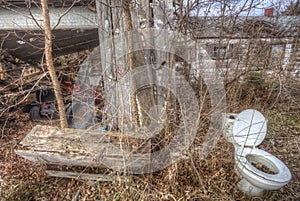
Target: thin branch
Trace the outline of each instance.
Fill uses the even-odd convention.
[[[80,2],[80,0],[76,0],[74,1],[73,1],[72,5],[59,17],[58,21],[54,27],[53,26],[52,30],[55,30],[58,25],[60,24],[62,18],[71,11],[71,10],[76,3]]]

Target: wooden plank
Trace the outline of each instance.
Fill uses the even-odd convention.
[[[61,165],[81,166],[92,167],[105,167],[104,165],[96,161],[93,157],[86,155],[79,155],[65,154],[65,155],[58,153],[47,152],[43,152],[28,150],[15,150],[15,153],[20,156],[24,158],[33,162],[39,162],[48,164]]]
[[[144,169],[149,166],[151,157],[149,141],[145,143],[142,148],[147,149],[140,152],[139,147],[132,149],[132,147],[128,148],[130,146],[130,140],[139,140],[141,139],[132,138],[127,134],[122,134],[125,138],[118,137],[116,132],[112,132],[89,130],[83,130],[78,132],[78,130],[68,128],[66,129],[60,129],[56,127],[48,126],[42,126],[38,125],[32,129],[30,133],[21,141],[22,149],[16,150],[16,153],[24,158],[34,162],[40,162],[48,164],[94,167],[99,167],[114,168],[118,170],[126,170],[131,171]]]
[[[79,129],[67,128],[61,129],[57,127],[53,126],[40,125],[36,125],[27,136],[30,137],[51,137],[72,138],[72,139],[76,138],[80,138],[80,136],[85,134],[88,135],[94,136],[105,135],[120,137],[121,136],[131,138],[140,139],[144,139],[142,134],[140,134],[136,132],[128,132],[124,133],[113,131],[90,130]],[[25,137],[23,141],[27,141],[27,137]]]
[[[56,153],[46,152],[40,152],[28,150],[15,150],[16,154],[26,159],[34,162],[38,162],[47,164],[76,166],[90,167],[109,168],[114,169],[118,171],[122,171],[131,172],[140,171],[149,168],[150,158],[132,158],[125,160],[124,158],[116,157],[109,157],[105,156],[97,161],[93,157],[89,156],[77,155],[72,155],[68,154],[64,155]]]
[[[87,151],[91,153],[97,153],[102,152],[103,149],[109,149],[111,146],[110,153],[116,154],[123,155],[125,150],[128,152],[135,151],[134,148],[138,148],[143,142],[143,140],[135,138],[129,137],[129,135],[133,135],[132,133],[128,135],[129,134],[123,133],[118,135],[118,132],[110,132],[104,131],[92,130],[84,131],[86,130],[64,129],[60,129],[56,127],[46,126],[41,126],[37,125],[39,126],[34,127],[30,133],[22,140],[21,144],[25,148],[33,150],[44,151],[49,151],[61,153],[86,153]],[[150,151],[150,146],[148,146],[148,147]]]
[[[113,165],[114,166],[120,166],[125,163],[123,161],[135,162],[137,167],[141,167],[149,162],[150,155],[137,155],[139,154],[123,156],[114,154],[104,153],[94,157],[88,154],[80,154],[65,153],[65,154],[48,151],[44,151],[28,150],[15,150],[16,154],[28,160],[35,162],[40,162],[50,164],[66,165],[81,166],[104,167],[104,165],[100,162],[105,162]]]
[[[66,171],[47,170],[46,171],[47,176],[56,177],[68,178],[80,180],[84,180],[101,181],[111,181],[109,182],[116,180],[125,181],[125,178],[117,175],[108,175],[100,174],[82,173]]]

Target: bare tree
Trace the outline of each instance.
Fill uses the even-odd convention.
[[[62,128],[67,128],[68,126],[66,116],[64,103],[60,86],[55,70],[53,62],[52,51],[52,33],[50,24],[50,20],[47,0],[41,0],[43,16],[45,35],[45,48],[46,62],[53,85],[54,90],[57,101],[60,119],[60,123]]]
[[[282,13],[284,15],[295,15],[299,16],[300,14],[300,1],[298,0],[296,2],[290,1],[288,5],[287,5],[285,9]]]

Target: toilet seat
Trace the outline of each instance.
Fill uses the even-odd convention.
[[[236,161],[238,164],[239,168],[243,168],[254,174],[258,177],[271,181],[281,183],[285,183],[289,182],[291,178],[291,174],[287,166],[279,159],[267,152],[260,149],[254,148],[248,148],[240,147],[236,149]],[[258,161],[269,168],[277,170],[275,174],[269,174],[262,171],[253,166],[250,161],[248,161],[246,157],[249,155],[255,155],[256,158],[260,158],[262,160]]]
[[[257,110],[249,109],[243,111],[237,115],[236,119],[234,122],[232,130],[233,136],[234,141],[240,146],[250,146],[254,147],[259,145],[260,144],[261,144],[265,137],[267,132],[267,121],[263,115],[259,112]]]

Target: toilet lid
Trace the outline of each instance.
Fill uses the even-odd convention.
[[[261,144],[265,137],[267,130],[267,121],[263,115],[259,112],[256,110],[252,109],[248,109],[243,111],[237,115],[235,122],[234,120],[233,129],[233,135],[235,142],[241,146],[256,146],[260,144]]]

